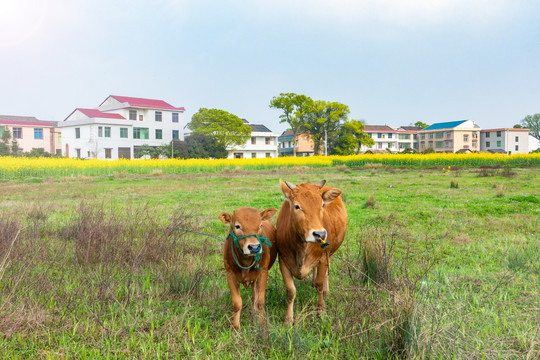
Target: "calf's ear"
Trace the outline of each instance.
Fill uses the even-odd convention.
[[[295,187],[295,185],[291,183],[285,181],[285,182],[280,179],[280,183],[281,189],[284,195],[287,200],[290,200],[292,192],[292,191]]]
[[[341,190],[333,188],[329,189],[322,194],[322,198],[324,202],[325,206],[329,204],[339,196],[342,192]]]
[[[262,211],[260,212],[262,220],[270,220],[275,214],[278,210],[274,208],[269,208]]]
[[[225,212],[223,212],[217,217],[226,225],[230,225],[232,217],[231,216],[231,215]]]

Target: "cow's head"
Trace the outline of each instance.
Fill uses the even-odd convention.
[[[326,181],[324,179],[316,184],[303,183],[305,184],[295,185],[289,182],[280,181],[281,189],[290,207],[291,220],[298,235],[307,242],[318,243],[326,242],[327,230],[323,226],[323,209],[341,194],[341,190],[332,188],[327,188],[323,191]]]
[[[257,237],[247,235],[262,235],[262,222],[265,220],[270,220],[278,210],[274,208],[270,208],[259,212],[257,209],[244,207],[234,211],[232,217],[230,214],[223,212],[218,217],[224,224],[229,225],[232,231],[236,237],[249,236],[238,240],[238,244],[244,255],[253,256],[260,252],[261,245]]]

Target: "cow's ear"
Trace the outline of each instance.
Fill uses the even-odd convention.
[[[275,215],[278,210],[274,208],[269,208],[262,211],[260,212],[262,220],[270,220]]]
[[[230,225],[231,223],[232,218],[230,214],[223,212],[217,217],[226,225]]]
[[[322,180],[320,181],[314,185],[318,186],[321,190],[323,188],[326,183],[326,180]]]
[[[285,181],[285,182],[280,179],[280,183],[281,189],[286,199],[286,200],[290,200],[292,192],[292,188],[293,190],[295,187],[295,185],[291,183]]]
[[[332,188],[330,189],[329,189],[322,194],[322,198],[324,202],[325,205],[327,205],[337,198],[342,192],[341,190],[333,188]]]

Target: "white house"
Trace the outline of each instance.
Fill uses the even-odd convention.
[[[272,157],[270,158],[278,157],[278,150],[277,139],[279,134],[273,132],[265,126],[256,124],[248,124],[252,130],[250,139],[244,145],[228,147],[227,149],[229,153],[228,156],[229,159],[236,158],[263,158]]]
[[[529,129],[521,128],[501,128],[499,129],[490,129],[482,130],[480,134],[480,151],[501,152],[508,154],[529,153]]]
[[[540,149],[540,140],[534,137],[533,135],[529,134],[528,137],[529,148],[529,152],[532,152],[538,149]]]
[[[161,100],[128,97],[111,95],[104,100],[98,108],[93,109],[77,108],[62,122],[58,124],[62,131],[62,155],[68,157],[107,159],[132,158],[136,148],[142,145],[157,146],[168,143],[175,139],[183,140],[183,114],[185,110],[183,107],[175,107]]]
[[[385,150],[387,149],[392,152],[401,152],[409,148],[415,148],[417,151],[416,143],[416,135],[420,128],[414,127],[406,127],[404,126],[395,128],[385,125],[365,125],[363,131],[375,141],[374,145],[370,147],[363,144],[361,145],[360,152],[364,152],[371,149],[378,150]]]

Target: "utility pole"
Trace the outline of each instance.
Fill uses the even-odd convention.
[[[327,156],[327,130],[325,130],[325,156]]]

